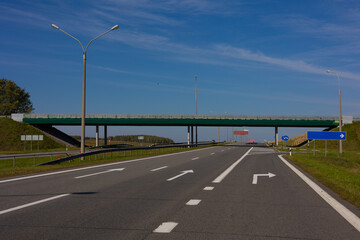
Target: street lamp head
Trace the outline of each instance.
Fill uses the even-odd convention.
[[[327,74],[328,73],[332,72],[330,70],[326,70]]]
[[[119,27],[119,25],[116,25],[112,27],[111,30],[117,30]]]
[[[59,27],[54,24],[52,24],[51,27],[55,29],[59,30]]]

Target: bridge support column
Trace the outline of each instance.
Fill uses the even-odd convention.
[[[191,126],[191,144],[194,144],[194,128],[195,127]]]
[[[190,126],[186,127],[188,128],[187,135],[187,144],[190,144]]]
[[[195,129],[195,142],[197,146],[198,143],[198,126],[196,126]]]
[[[275,126],[275,146],[278,146],[278,126]]]
[[[100,146],[99,145],[99,125],[96,125],[96,147]]]
[[[104,125],[104,146],[107,145],[107,125]]]

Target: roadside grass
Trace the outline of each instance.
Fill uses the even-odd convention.
[[[292,147],[292,157],[288,153],[286,156],[288,159],[318,180],[320,182],[331,189],[341,197],[354,205],[360,210],[360,122],[355,122],[349,125],[344,125],[343,130],[347,132],[347,139],[343,143],[343,153],[338,155],[338,141],[330,140],[319,140],[313,141],[299,148]],[[276,149],[280,151],[284,150],[282,146],[280,146]],[[325,154],[325,144],[326,146],[326,157]],[[334,129],[333,131],[338,131],[338,129]],[[289,151],[287,147],[285,151]]]
[[[197,147],[189,148],[181,148],[177,147],[160,149],[149,149],[125,151],[120,151],[109,153],[101,153],[94,155],[86,156],[84,160],[80,160],[80,158],[64,162],[55,165],[35,166],[38,164],[46,162],[60,158],[65,157],[65,155],[56,156],[52,156],[19,158],[15,158],[15,164],[13,159],[0,160],[0,178],[44,172],[63,169],[72,168],[83,166],[93,165],[105,163],[114,162],[147,157],[160,155],[181,152],[214,146],[212,145],[205,145]]]
[[[358,152],[354,151],[345,151],[338,159],[337,155],[337,151],[331,150],[325,158],[323,153],[318,153],[314,157],[312,152],[306,153],[295,153],[291,156],[287,155],[286,157],[314,177],[323,184],[331,189],[341,197],[354,205],[360,210],[360,156]]]

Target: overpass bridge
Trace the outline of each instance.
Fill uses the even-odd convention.
[[[276,143],[278,140],[278,127],[303,127],[326,128],[333,128],[338,126],[339,122],[339,117],[305,116],[243,116],[221,115],[133,115],[111,114],[95,115],[87,114],[85,120],[86,126],[96,126],[96,138],[98,143],[99,130],[99,126],[104,126],[104,136],[106,145],[107,131],[107,126],[188,126],[188,141],[194,142],[194,136],[193,126],[222,127],[241,127],[245,126],[250,127],[275,127]],[[81,126],[81,115],[73,114],[12,114],[12,119],[18,121],[30,124],[50,134],[55,129],[53,126]],[[343,123],[352,123],[352,117],[343,116]]]

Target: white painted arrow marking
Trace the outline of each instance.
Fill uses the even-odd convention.
[[[92,176],[102,174],[111,172],[116,171],[121,171],[125,169],[126,168],[120,168],[116,169],[112,169],[104,171],[91,174],[84,175],[76,177],[74,178],[77,179],[78,179]]]
[[[192,170],[185,170],[187,171],[182,171],[182,173],[178,175],[171,178],[167,179],[167,181],[171,181],[175,179],[180,177],[189,173],[194,173],[194,171]]]
[[[269,172],[268,174],[254,174],[253,176],[253,180],[252,184],[257,184],[258,178],[259,177],[267,177],[271,178],[276,176],[276,175]]]

